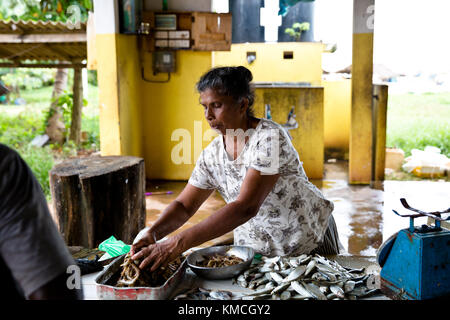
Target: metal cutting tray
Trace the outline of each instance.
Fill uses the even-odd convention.
[[[112,262],[97,276],[95,280],[98,298],[102,300],[163,300],[170,299],[172,294],[183,278],[186,271],[186,258],[182,263],[176,272],[160,287],[132,287],[128,288],[124,287],[117,287],[113,285],[118,279],[120,271],[120,266],[123,262],[125,255],[125,253],[117,258]]]

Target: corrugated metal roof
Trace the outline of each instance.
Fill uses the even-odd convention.
[[[75,29],[72,24],[67,23],[50,21],[36,21],[30,20],[26,21],[22,20],[14,21],[16,20],[0,20],[0,33],[15,34],[26,34],[49,33],[80,33],[86,32],[86,23],[81,23],[75,25]]]
[[[40,61],[47,60],[70,61],[72,62],[86,60],[87,56],[86,23],[81,23],[74,28],[71,24],[49,21],[28,21],[0,20],[0,59],[6,59],[9,61],[19,63],[25,60],[36,60]]]

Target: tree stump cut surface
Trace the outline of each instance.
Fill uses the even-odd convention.
[[[143,158],[127,156],[106,156],[104,157],[96,157],[78,158],[67,160],[53,167],[50,173],[50,184],[54,210],[53,217],[65,241],[68,246],[82,246],[88,248],[94,248],[112,235],[130,245],[138,232],[145,227],[146,210],[145,205],[145,170]]]

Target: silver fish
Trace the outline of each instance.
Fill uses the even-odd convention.
[[[286,282],[288,282],[296,280],[302,276],[305,272],[306,270],[306,266],[304,266],[300,265],[291,272],[289,274],[286,278],[281,281]]]
[[[246,294],[246,296],[257,296],[271,293],[274,288],[269,288],[267,287],[261,290],[255,291],[251,293]]]
[[[263,295],[253,296],[244,296],[240,298],[243,300],[262,300],[271,299],[272,297],[272,295],[270,294],[261,294]]]
[[[333,293],[331,293],[326,296],[328,300],[333,300],[331,299],[337,298],[337,295]]]
[[[245,271],[244,271],[243,275],[246,277],[247,277],[251,274],[255,272],[257,269],[257,267],[253,267],[251,268],[250,268]]]
[[[318,263],[320,264],[317,264],[317,269],[322,272],[329,274],[334,274],[336,275],[342,273],[337,270],[336,270],[332,267],[328,265],[322,264]]]
[[[272,281],[271,281],[267,283],[265,287],[265,288],[270,289],[272,289],[276,287],[276,283]]]
[[[307,300],[312,297],[310,296],[306,296],[299,294],[295,294],[297,295],[291,295],[290,299],[293,300]]]
[[[254,289],[257,291],[259,291],[265,288],[266,287],[265,284],[262,284],[258,286]]]
[[[246,281],[247,276],[243,274],[239,275],[237,278],[237,282],[241,282]]]
[[[273,271],[265,273],[265,275],[264,275],[266,279],[270,280],[271,282],[272,278],[272,277],[270,273]]]
[[[289,283],[283,283],[285,284],[281,284],[277,286],[277,287],[273,289],[271,293],[272,295],[275,294],[285,291],[290,285]]]
[[[288,269],[284,269],[277,272],[278,273],[282,276],[285,277],[289,276],[290,273],[294,271],[293,270],[292,268],[286,268]]]
[[[356,282],[351,280],[349,280],[344,283],[344,291],[345,293],[350,292],[355,288],[355,286]]]
[[[291,295],[290,291],[286,291],[288,290],[284,291],[283,291],[280,296],[281,301],[282,300],[286,300],[290,299]]]
[[[264,262],[265,263],[274,263],[278,262],[281,258],[280,256],[276,256],[272,258],[270,258],[263,256],[262,259]]]
[[[268,279],[264,277],[256,280],[253,280],[249,283],[248,288],[253,289],[261,285],[263,285],[269,282],[269,279]]]
[[[345,294],[344,290],[340,287],[336,285],[332,285],[331,287],[330,285],[330,291],[334,293],[337,297],[341,298],[345,298]]]
[[[317,263],[315,260],[311,260],[306,267],[305,276],[309,274],[315,267]]]
[[[209,292],[210,297],[216,300],[231,300],[231,293],[226,291],[214,291],[216,290]]]
[[[324,274],[320,272],[318,272],[314,273],[311,277],[311,279],[318,281],[328,281],[330,280],[329,277],[328,277]]]
[[[300,295],[304,297],[309,297],[309,298],[313,297],[313,295],[303,287],[304,286],[297,281],[292,281],[291,284],[292,288]]]
[[[292,268],[295,268],[299,266],[301,264],[298,261],[298,259],[290,259],[288,262]]]
[[[320,286],[319,288],[322,293],[326,294],[329,290],[328,286]]]
[[[264,273],[271,272],[273,271],[273,267],[272,267],[268,265],[263,265],[262,267],[258,269],[259,274],[260,273]]]
[[[282,269],[280,270],[286,269],[291,266],[284,260],[281,260],[279,263],[280,268]]]
[[[238,284],[241,286],[246,288],[247,286],[248,288],[248,282],[246,281],[238,281]]]
[[[327,300],[326,296],[320,291],[319,287],[318,287],[312,283],[303,283],[304,286],[307,291],[308,291],[319,300]]]
[[[301,257],[303,256],[299,257],[298,262],[300,264],[306,264],[309,260],[310,262],[311,256],[309,255],[305,255],[307,256]]]
[[[284,278],[282,276],[275,272],[271,272],[269,273],[273,280],[277,282],[277,283],[281,283],[282,282]]]

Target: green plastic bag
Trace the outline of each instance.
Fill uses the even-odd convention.
[[[131,246],[126,244],[122,241],[121,240],[117,240],[114,236],[111,236],[111,237],[102,242],[99,246],[98,249],[106,252],[109,256],[114,257],[124,254],[128,253],[130,251],[131,247]]]

